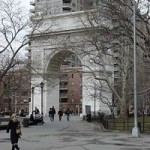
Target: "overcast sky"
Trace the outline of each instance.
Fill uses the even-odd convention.
[[[24,7],[29,10],[30,7],[31,9],[30,2],[31,0],[20,0]]]

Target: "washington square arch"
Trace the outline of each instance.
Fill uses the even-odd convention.
[[[31,79],[31,83],[32,91],[30,109],[30,113],[36,106],[42,111],[44,115],[48,115],[49,108],[53,106],[58,112],[59,106],[59,86],[60,72],[60,68],[64,61],[65,61],[73,55],[79,60],[79,65],[81,68],[80,72],[82,73],[82,97],[81,101],[82,113],[83,115],[87,113],[87,108],[90,108],[91,113],[92,112],[100,110],[105,112],[110,113],[110,108],[105,104],[95,98],[91,97],[90,94],[95,92],[92,87],[96,84],[95,76],[94,78],[92,71],[98,72],[95,74],[102,76],[101,68],[91,63],[89,56],[84,52],[91,52],[93,48],[91,44],[88,42],[88,38],[85,34],[85,24],[89,28],[85,21],[85,15],[83,11],[76,12],[63,14],[46,17],[40,20],[37,26],[39,30],[34,30],[33,35],[29,36],[30,42],[29,48],[31,53],[31,73],[32,71]],[[104,90],[99,93],[112,102],[112,96],[111,92],[107,92]],[[108,65],[108,70],[112,71],[111,70]]]

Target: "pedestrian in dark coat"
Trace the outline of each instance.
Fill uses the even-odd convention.
[[[56,113],[56,111],[53,105],[52,110],[52,117],[54,122],[54,117]]]
[[[71,112],[69,108],[68,108],[65,113],[67,117],[67,121],[70,121],[70,116]]]
[[[53,121],[53,116],[52,113],[53,115],[52,109],[53,108],[49,108],[49,115],[50,121]]]
[[[61,121],[63,115],[63,111],[61,109],[58,111],[59,121]]]
[[[18,150],[20,149],[18,146],[18,141],[20,137],[20,135],[16,133],[16,129],[20,126],[20,122],[17,120],[16,116],[15,112],[14,115],[13,113],[8,124],[7,131],[8,134],[10,129],[10,137],[12,146],[12,150],[16,150],[14,149]]]

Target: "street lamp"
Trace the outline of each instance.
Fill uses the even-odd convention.
[[[34,87],[32,87],[32,113],[33,113],[34,101]]]
[[[96,84],[94,82],[94,118],[96,118]]]
[[[14,88],[12,90],[12,96],[13,102],[14,112],[17,113],[17,105],[16,94],[16,90],[18,89]]]
[[[42,125],[44,123],[43,112],[43,91],[44,83],[42,82],[40,83],[41,89],[41,109],[42,121]]]
[[[71,101],[73,113],[75,113],[74,110],[74,99],[71,100]]]
[[[137,73],[136,75],[137,70],[137,66],[136,53],[136,13],[135,15],[136,10],[135,5],[136,5],[135,3],[137,2],[134,2],[133,7],[133,25],[134,29],[133,27],[134,43],[134,126],[132,130],[132,136],[137,137],[139,136],[139,131],[137,121]]]

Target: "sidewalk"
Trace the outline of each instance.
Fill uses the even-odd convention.
[[[49,118],[44,118],[45,123],[42,125],[30,126],[27,128],[22,127],[22,131],[23,133],[22,137],[19,141],[19,146],[22,148],[19,150],[28,150],[26,149],[35,150],[150,150],[149,134],[143,134],[138,138],[134,138],[131,133],[112,132],[110,131],[105,130],[101,130],[98,125],[84,121],[80,118],[76,116],[70,118],[72,119],[68,122],[64,116],[61,122],[56,117],[54,122],[50,122]],[[5,130],[1,130],[0,133],[0,140],[1,150],[9,150],[11,146],[9,139],[9,134],[7,134]]]

